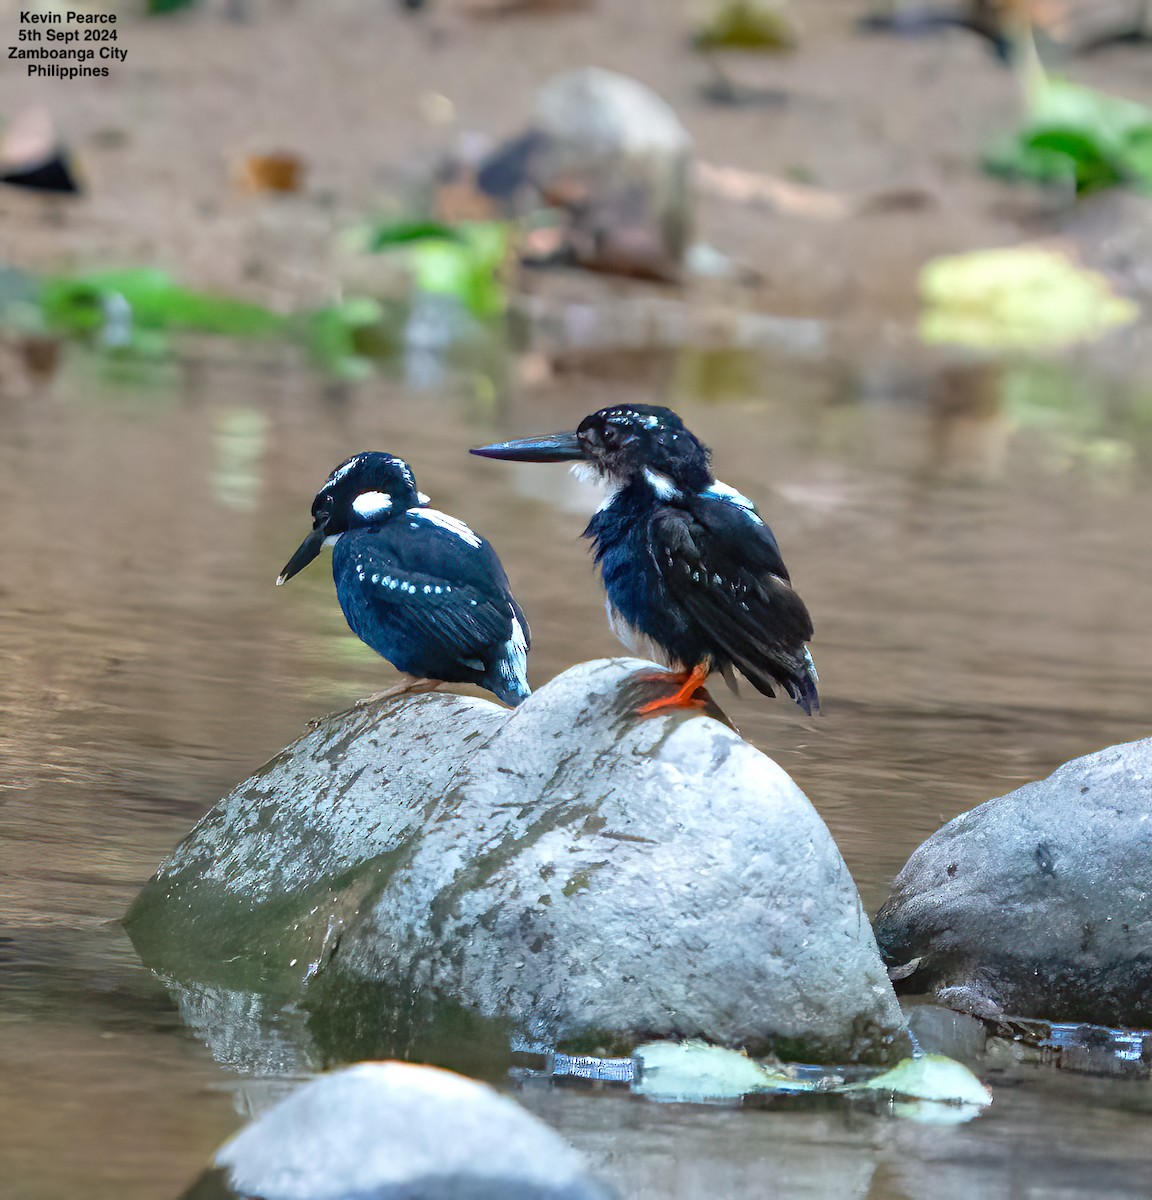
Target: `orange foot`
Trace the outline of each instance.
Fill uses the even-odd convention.
[[[688,709],[707,707],[708,698],[703,686],[710,670],[709,664],[698,664],[689,672],[662,673],[658,675],[653,672],[644,676],[645,682],[664,682],[668,680],[680,680],[680,685],[673,693],[656,699],[639,706],[636,711],[638,715],[646,716],[667,709],[683,708]]]

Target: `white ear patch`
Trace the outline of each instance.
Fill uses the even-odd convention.
[[[357,495],[352,503],[352,507],[356,514],[365,519],[384,514],[390,511],[392,507],[392,499],[388,494],[377,491],[369,491]]]

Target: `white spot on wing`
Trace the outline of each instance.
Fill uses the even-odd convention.
[[[721,500],[743,510],[759,524],[764,524],[751,500],[729,485],[717,480],[701,493],[704,496]]]
[[[437,526],[456,536],[474,548],[481,548],[482,540],[463,522],[438,510],[426,508],[408,510],[410,515],[420,520]]]
[[[352,503],[353,510],[360,516],[366,519],[387,513],[392,507],[392,498],[386,493],[375,491],[369,491],[357,495]]]

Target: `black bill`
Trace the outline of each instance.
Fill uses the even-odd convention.
[[[579,460],[584,457],[582,446],[576,432],[565,432],[492,444],[470,450],[473,454],[489,458],[530,462],[555,462]]]
[[[282,570],[276,581],[277,587],[286,582],[316,558],[324,544],[326,535],[323,526],[318,526],[309,534]]]

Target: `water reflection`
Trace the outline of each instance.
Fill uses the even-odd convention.
[[[437,390],[413,392],[384,377],[347,390],[339,403],[280,350],[204,364],[98,365],[72,347],[54,377],[31,391],[1,385],[0,541],[0,893],[4,962],[0,978],[2,1177],[21,1180],[21,1197],[175,1195],[237,1120],[230,1092],[246,1070],[297,1069],[290,1011],[227,1050],[209,1038],[210,1006],[184,995],[184,1018],[203,1029],[223,1071],[107,926],[197,815],[321,713],[383,686],[389,669],[347,632],[324,571],[302,579],[290,605],[272,582],[329,465],[366,446],[403,452],[436,503],[465,517],[496,544],[534,627],[536,683],[578,659],[616,652],[581,531],[593,500],[560,472],[500,470],[465,453],[470,444],[557,427],[611,402],[667,401],[713,446],[719,476],[761,502],[815,618],[827,716],[817,721],[754,696],[722,699],[743,732],[791,771],[829,822],[871,909],[913,846],[950,816],[1086,752],[1147,733],[1152,559],[1145,553],[1152,464],[1152,392],[1057,365],[951,365],[906,373],[797,359],[672,350],[654,358],[574,356],[508,397],[494,371],[454,372]],[[1072,1197],[1145,1195],[1147,1113],[1129,1112],[1137,1097],[1049,1079],[999,1090],[990,1114],[962,1129],[923,1129],[865,1114],[659,1109],[619,1098],[530,1090],[525,1100],[595,1157],[630,1197],[758,1196],[770,1181],[788,1196],[1018,1196],[1035,1185]]]

